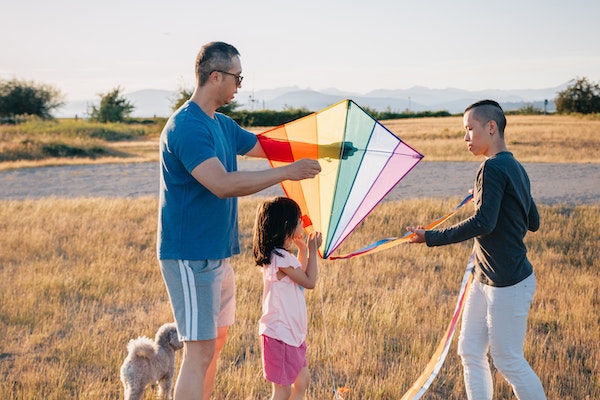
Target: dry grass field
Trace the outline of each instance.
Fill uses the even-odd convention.
[[[172,319],[155,252],[157,202],[155,198],[117,199],[45,199],[0,202],[0,338],[0,399],[122,399],[119,368],[126,354],[127,341],[141,335],[153,337],[158,326]],[[306,293],[309,312],[308,356],[313,380],[307,399],[331,399],[333,387],[350,388],[344,399],[399,399],[421,372],[442,335],[452,313],[471,244],[467,243],[430,249],[422,245],[403,245],[373,255],[347,260],[321,262],[317,288]],[[600,271],[600,205],[573,206],[541,204],[542,230],[526,237],[538,282],[525,348],[527,357],[542,380],[549,399],[586,400],[600,399],[600,317]],[[221,357],[214,399],[251,400],[269,397],[270,386],[262,377],[257,323],[261,312],[262,276],[251,260],[250,234],[258,198],[240,199],[240,225],[242,253],[232,260],[237,276],[237,319]],[[67,134],[59,121],[50,129],[33,125],[28,132],[0,125],[1,169],[58,164],[157,161],[157,131],[144,131],[137,137],[118,141],[118,135],[129,135],[115,127],[112,140],[82,138],[78,131],[80,122],[67,121]],[[600,158],[600,120],[579,116],[509,116],[506,136],[509,147],[522,162],[598,163]],[[459,199],[416,199],[381,203],[339,250],[353,251],[383,237],[402,235],[406,225],[426,222],[453,209]],[[425,161],[473,161],[462,140],[462,117],[382,121],[386,126],[426,156]],[[464,399],[464,388],[455,339],[441,372],[423,398],[439,400]],[[41,157],[37,159],[18,159],[17,152],[43,148],[49,142],[53,148],[87,149],[93,157]],[[495,399],[513,399],[512,391],[497,372]],[[448,223],[470,213],[469,205]],[[149,389],[144,399],[155,398]]]
[[[117,370],[126,354],[126,342],[139,335],[153,336],[157,327],[172,318],[155,255],[156,199],[49,199],[0,202],[0,335],[0,399],[118,399],[123,397]],[[430,249],[420,245],[403,245],[374,255],[343,261],[321,261],[317,289],[307,292],[309,319],[308,353],[312,379],[308,399],[332,399],[333,385],[349,388],[347,399],[398,399],[422,371],[449,321],[470,247],[468,243]],[[532,310],[525,352],[544,385],[549,399],[600,399],[599,274],[600,205],[570,207],[541,205],[542,229],[526,238],[539,284]],[[214,399],[266,399],[271,389],[261,376],[260,348],[257,333],[262,285],[259,270],[252,263],[250,252],[250,232],[258,199],[248,197],[240,201],[241,254],[232,260],[237,273],[237,317],[220,362]],[[343,251],[355,250],[379,238],[404,234],[404,226],[429,220],[450,210],[459,199],[437,200],[419,199],[382,203],[345,244]],[[442,371],[424,398],[429,399],[464,399],[462,372],[454,340]],[[495,374],[497,399],[515,398],[499,374]],[[453,221],[470,212],[468,205]],[[145,399],[155,398],[149,389]]]
[[[535,162],[598,163],[600,159],[600,119],[572,116],[548,115],[508,115],[505,136],[509,149],[521,162]],[[473,161],[473,156],[467,151],[463,139],[464,133],[462,117],[427,118],[382,121],[382,123],[401,138],[424,154],[426,161]]]

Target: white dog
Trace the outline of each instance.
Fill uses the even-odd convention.
[[[158,382],[159,388],[159,397],[171,400],[175,365],[175,351],[182,348],[183,344],[179,339],[175,323],[168,323],[163,325],[158,329],[154,341],[146,337],[141,337],[130,340],[127,346],[128,354],[123,363],[120,370],[120,375],[124,388],[124,396],[126,400],[137,400],[142,399],[146,386],[151,383]]]

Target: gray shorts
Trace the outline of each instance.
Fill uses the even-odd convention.
[[[176,323],[178,328],[179,335],[183,341],[208,340],[217,338],[217,328],[232,325],[235,319],[235,278],[233,269],[228,258],[221,260],[159,260],[164,281],[166,285]]]

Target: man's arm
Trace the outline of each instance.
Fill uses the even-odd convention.
[[[228,172],[217,157],[213,157],[204,161],[194,168],[191,173],[194,178],[219,198],[224,198],[241,196],[253,194],[284,180],[299,180],[312,178],[318,174],[322,169],[316,160],[302,159],[286,166],[259,171],[242,171]],[[255,151],[256,145],[251,151]]]

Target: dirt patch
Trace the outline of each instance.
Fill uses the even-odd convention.
[[[51,197],[122,197],[157,196],[158,188],[159,167],[157,162],[145,163],[88,165],[74,165],[20,169],[0,172],[0,199],[18,199]],[[559,164],[529,163],[524,165],[530,177],[532,185],[532,194],[539,204],[600,204],[600,164]],[[443,198],[464,196],[472,186],[479,162],[421,162],[387,195],[386,200],[421,197]],[[242,160],[240,164],[240,170],[260,170],[269,168],[268,162],[261,160]],[[262,196],[283,195],[281,187],[277,185],[256,194]]]

